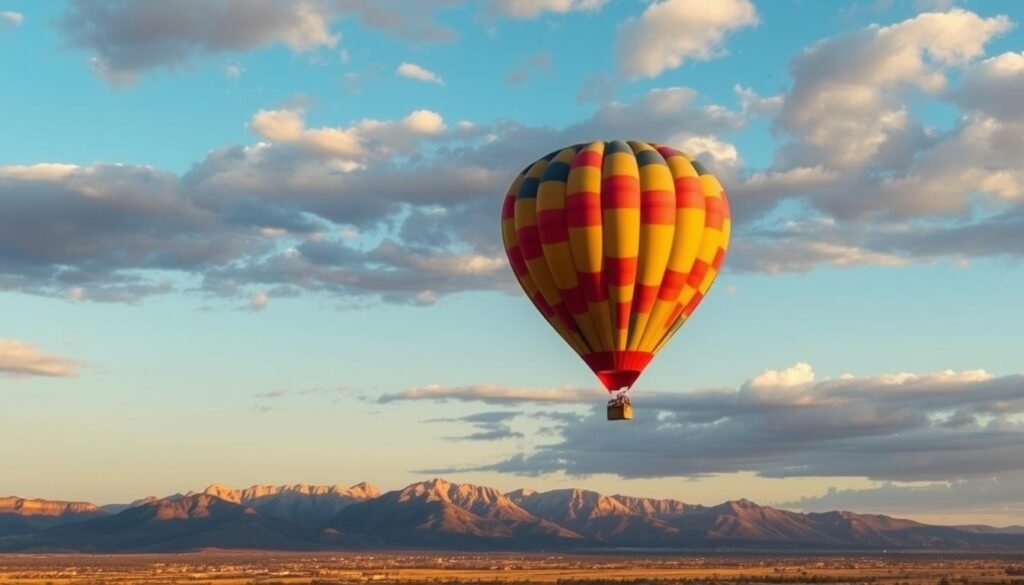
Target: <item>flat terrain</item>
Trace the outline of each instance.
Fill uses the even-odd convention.
[[[29,584],[34,585],[215,583],[221,585],[257,583],[263,584],[432,583],[555,583],[581,585],[608,580],[640,583],[748,584],[761,583],[808,584],[819,583],[905,585],[980,585],[991,584],[1024,585],[1024,575],[1008,575],[1009,567],[1024,567],[1024,554],[998,556],[931,554],[799,555],[743,554],[635,555],[493,554],[409,553],[282,553],[213,551],[194,553],[150,555],[64,555],[58,554],[0,555],[0,585]]]

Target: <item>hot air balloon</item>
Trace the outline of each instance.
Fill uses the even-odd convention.
[[[511,267],[523,290],[551,326],[584,361],[610,393],[619,393],[609,402],[608,419],[632,419],[632,408],[626,394],[640,374],[700,304],[720,270],[728,246],[731,224],[727,197],[719,181],[701,163],[673,148],[654,143],[620,140],[573,145],[549,154],[525,168],[510,185],[502,206],[502,236]]]

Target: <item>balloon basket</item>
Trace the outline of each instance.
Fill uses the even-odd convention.
[[[631,420],[633,417],[633,413],[632,406],[628,404],[622,404],[618,405],[609,405],[607,408],[607,420]]]
[[[633,417],[633,410],[629,399],[624,393],[618,395],[607,403],[607,420],[631,420]]]

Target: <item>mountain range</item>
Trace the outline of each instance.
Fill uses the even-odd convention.
[[[364,482],[351,486],[255,486],[240,490],[216,484],[197,492],[100,507],[86,502],[63,502],[11,497],[0,498],[0,551],[39,552],[172,552],[212,548],[225,549],[305,550],[352,548],[412,547],[433,549],[532,550],[743,548],[860,549],[1003,549],[1024,547],[1024,527],[938,526],[885,516],[847,512],[799,513],[760,505],[744,499],[713,506],[694,505],[675,500],[606,495],[578,488],[539,492],[523,489],[505,493],[494,488],[433,479],[384,493]]]

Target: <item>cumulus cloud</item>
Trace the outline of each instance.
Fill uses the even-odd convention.
[[[729,33],[737,29],[754,25],[759,21],[756,9],[749,0],[723,0],[716,2],[691,2],[687,0],[661,0],[649,5],[639,17],[631,18],[621,25],[616,42],[616,55],[620,72],[629,78],[656,77],[666,70],[678,68],[687,60],[708,60],[723,52],[722,42]]]
[[[95,52],[95,62],[99,70],[130,78],[147,69],[157,67],[177,67],[187,64],[197,55],[245,51],[279,42],[296,52],[306,52],[322,46],[335,46],[339,38],[330,31],[331,14],[327,3],[311,0],[230,0],[196,2],[185,4],[155,3],[142,0],[122,0],[100,3],[83,0],[73,0],[59,22],[60,29],[74,46]]]
[[[181,68],[206,55],[245,52],[280,43],[295,53],[305,53],[325,47],[336,47],[341,36],[331,31],[335,20],[350,17],[357,19],[363,26],[415,42],[446,42],[455,39],[455,31],[434,22],[434,12],[452,5],[451,0],[430,0],[397,4],[366,0],[201,0],[183,4],[151,2],[147,0],[118,0],[100,3],[87,0],[73,0],[58,21],[59,28],[71,45],[90,52],[94,70],[110,82],[119,85],[133,84],[141,72],[157,68]]]
[[[427,110],[415,110],[399,121],[384,121],[373,119],[364,119],[350,127],[326,127],[306,129],[302,109],[282,109],[278,110],[261,110],[255,114],[249,125],[250,130],[261,137],[274,142],[298,145],[312,152],[337,157],[335,170],[350,171],[359,167],[360,162],[373,156],[380,158],[398,152],[408,151],[415,147],[419,137],[438,134],[445,129],[443,118],[435,112]]]
[[[0,198],[5,212],[0,216],[0,288],[63,296],[70,289],[82,289],[75,297],[96,300],[132,300],[138,296],[165,290],[165,283],[141,277],[137,271],[199,271],[208,266],[267,249],[262,239],[243,230],[222,229],[215,214],[197,205],[183,194],[176,175],[148,168],[113,165],[85,166],[43,164],[39,165],[0,167]]]
[[[1018,375],[998,377],[981,370],[863,376],[846,375],[832,379],[817,379],[808,364],[797,364],[787,369],[762,373],[736,389],[715,389],[681,393],[656,393],[637,400],[638,423],[626,427],[605,424],[603,410],[597,409],[581,420],[561,425],[561,440],[479,469],[524,474],[563,472],[574,475],[609,473],[631,478],[705,475],[744,471],[770,477],[855,476],[894,481],[935,481],[1024,471],[1024,455],[1018,447],[1024,434],[1024,377]]]
[[[927,146],[928,138],[911,117],[905,103],[908,90],[916,90],[938,97],[948,84],[946,72],[950,67],[962,66],[983,55],[985,44],[1011,27],[1009,20],[1003,16],[984,18],[962,9],[944,13],[927,13],[887,27],[873,26],[819,42],[807,49],[790,64],[794,86],[786,96],[776,126],[796,139],[781,152],[785,159],[802,167],[824,166],[837,169],[863,169],[866,165],[893,164],[913,159],[912,151]],[[885,204],[886,200],[880,198],[871,205]]]
[[[77,373],[79,362],[65,357],[44,353],[33,346],[17,340],[9,339],[0,339],[0,375],[60,377],[75,377]]]
[[[778,111],[773,127],[784,140],[769,168],[738,173],[729,188],[738,236],[730,258],[730,267],[765,272],[804,272],[822,264],[839,267],[867,265],[899,266],[946,256],[1020,256],[1021,239],[1017,234],[1024,198],[1024,176],[1018,161],[1024,158],[1024,101],[1013,98],[1021,92],[1021,55],[1012,52],[985,59],[985,46],[1013,25],[1006,16],[985,17],[956,8],[944,13],[925,13],[888,26],[872,26],[817,42],[790,62],[793,85],[780,104],[763,105],[747,90],[737,89],[745,109]],[[932,101],[947,100],[963,110],[954,127],[940,130],[918,122],[909,103],[922,97]],[[781,202],[816,221],[793,226],[791,213],[771,213]]]
[[[434,72],[412,63],[404,62],[396,68],[396,74],[399,76],[427,83],[440,85],[444,85],[443,79]]]
[[[1024,119],[1024,110],[1021,106],[1024,101],[1024,53],[1008,52],[988,59],[965,71],[960,87],[952,91],[952,98],[965,108],[983,113],[998,119],[1019,121]]]

